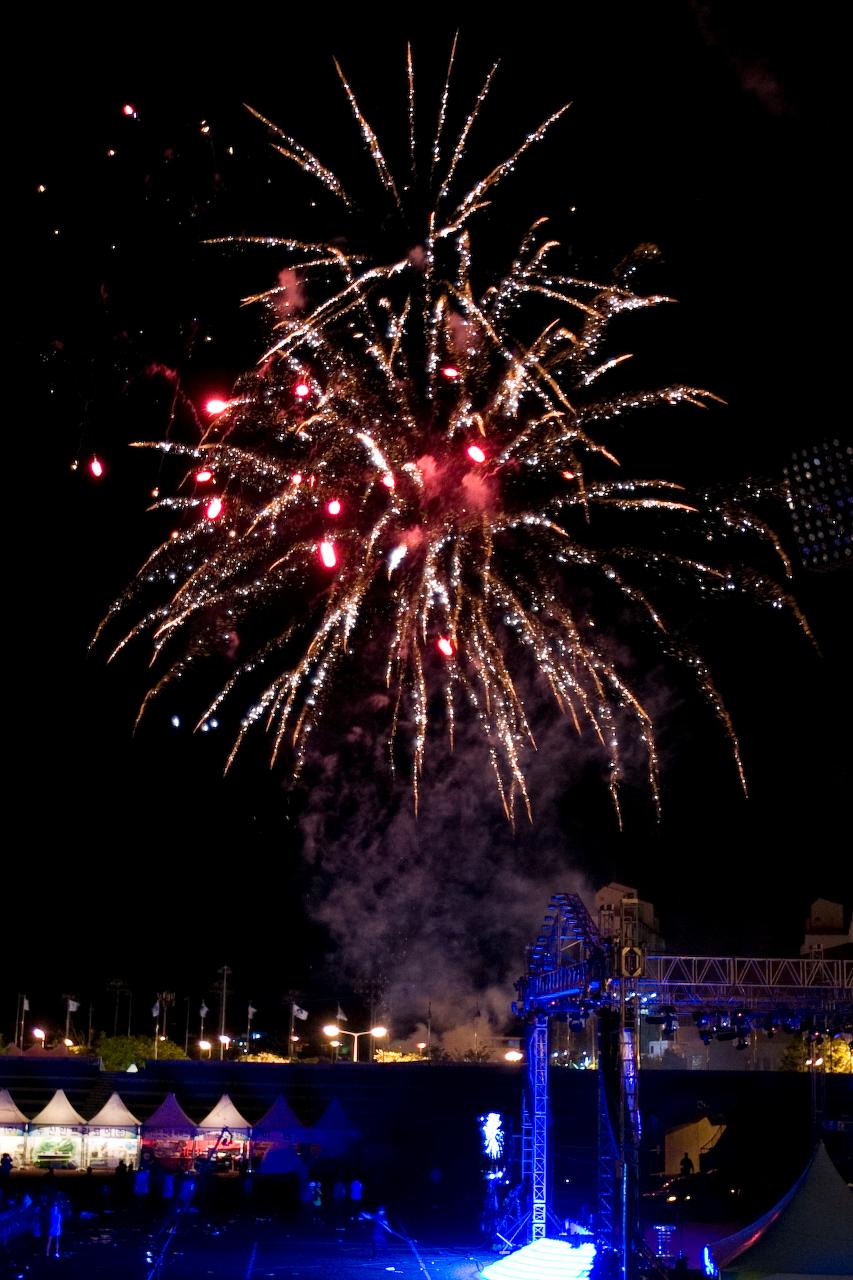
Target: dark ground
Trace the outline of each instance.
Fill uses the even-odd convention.
[[[82,1220],[76,1210],[65,1225],[60,1259],[45,1258],[46,1239],[21,1238],[0,1263],[0,1280],[37,1280],[52,1275],[71,1280],[146,1280],[155,1276],[170,1280],[187,1280],[213,1276],[217,1280],[260,1280],[265,1277],[348,1278],[392,1274],[412,1280],[425,1274],[418,1261],[419,1254],[432,1280],[464,1280],[475,1275],[496,1256],[471,1237],[441,1238],[406,1240],[388,1235],[373,1255],[370,1222],[336,1224],[332,1221],[284,1212],[274,1204],[274,1188],[267,1186],[249,1202],[234,1179],[217,1179],[217,1185],[186,1211],[176,1214],[164,1208],[130,1206],[102,1211]],[[59,1182],[59,1189],[80,1200],[70,1177]],[[405,1225],[392,1218],[393,1225],[405,1233]],[[19,1191],[17,1178],[12,1192]]]

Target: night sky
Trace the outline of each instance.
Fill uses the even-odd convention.
[[[651,655],[636,653],[636,677],[657,713],[664,768],[663,819],[657,824],[638,768],[626,787],[624,831],[618,831],[594,752],[563,742],[543,709],[542,736],[555,747],[532,768],[535,825],[510,833],[464,742],[452,763],[434,743],[421,822],[412,825],[409,797],[373,769],[374,726],[355,688],[343,688],[301,786],[268,769],[261,734],[223,782],[224,735],[190,735],[182,694],[158,707],[135,738],[131,727],[147,678],[145,642],[111,668],[86,649],[103,612],[162,534],[162,519],[144,513],[158,464],[126,444],[166,433],[173,383],[154,369],[177,370],[188,403],[221,392],[264,350],[259,316],[238,306],[241,295],[272,285],[282,264],[273,253],[237,255],[200,244],[207,236],[240,233],[336,234],[314,185],[269,149],[267,134],[240,106],[247,100],[357,183],[368,170],[331,63],[338,56],[391,158],[404,130],[405,37],[413,40],[420,109],[431,130],[454,24],[427,10],[411,26],[337,17],[335,6],[290,26],[280,17],[180,37],[156,24],[130,41],[94,32],[71,64],[61,27],[43,37],[21,110],[27,297],[35,303],[37,372],[13,426],[22,574],[7,683],[15,695],[6,739],[12,765],[7,813],[5,1013],[0,1028],[11,1034],[15,991],[32,991],[47,1019],[64,990],[92,994],[97,1008],[107,978],[127,977],[145,1002],[157,989],[202,996],[227,960],[239,993],[274,1020],[289,988],[312,1010],[350,1000],[361,978],[386,982],[392,1018],[414,1020],[428,998],[461,1024],[481,997],[497,1013],[552,892],[622,880],[656,903],[671,948],[710,953],[797,952],[808,903],[819,895],[853,904],[849,859],[849,572],[798,573],[793,587],[820,644],[819,656],[785,616],[726,602],[683,618],[716,675],[742,741],[751,797],[743,799],[725,738],[709,710]],[[847,411],[833,298],[845,266],[836,103],[818,68],[832,33],[798,24],[793,6],[569,5],[556,26],[546,16],[528,25],[462,21],[450,122],[458,124],[495,56],[503,59],[492,102],[470,144],[471,172],[482,174],[565,99],[574,104],[549,141],[521,164],[482,231],[482,257],[504,261],[533,217],[549,212],[562,224],[580,273],[600,278],[636,243],[657,242],[664,258],[642,285],[680,299],[667,317],[620,334],[646,377],[710,387],[728,406],[625,423],[618,444],[625,462],[698,483],[780,480],[792,450],[842,436]],[[796,544],[784,505],[764,509],[792,553]],[[176,429],[192,433],[192,410],[179,403]],[[107,472],[98,483],[84,469],[96,452]]]

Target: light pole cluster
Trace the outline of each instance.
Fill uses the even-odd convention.
[[[388,1036],[388,1030],[382,1026],[377,1026],[361,1032],[352,1032],[339,1027],[335,1024],[329,1024],[323,1027],[323,1033],[333,1041],[343,1034],[352,1037],[354,1041],[353,1056],[353,1062],[358,1063],[358,1042],[361,1037],[368,1035],[378,1039]]]

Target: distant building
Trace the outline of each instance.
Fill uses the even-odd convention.
[[[660,934],[658,921],[653,903],[638,899],[637,888],[616,882],[612,882],[598,890],[595,896],[595,903],[598,927],[603,936],[610,937],[618,933],[622,902],[624,898],[637,899],[637,906],[639,930],[638,945],[648,953],[658,953],[666,950],[664,940]]]
[[[853,914],[846,930],[844,926],[844,909],[842,904],[823,899],[817,899],[811,905],[809,916],[805,923],[805,935],[800,951],[801,955],[808,956],[818,951],[830,954],[836,948],[853,944]]]

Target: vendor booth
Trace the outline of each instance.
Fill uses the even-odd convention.
[[[236,1169],[248,1152],[251,1129],[226,1092],[200,1124],[196,1131],[195,1154],[196,1165],[205,1164],[221,1171]]]
[[[171,1170],[188,1170],[192,1168],[196,1127],[183,1110],[177,1100],[174,1093],[169,1093],[163,1102],[142,1126],[140,1160],[143,1165],[157,1164]]]
[[[86,1130],[86,1122],[73,1107],[62,1089],[57,1089],[49,1103],[32,1119],[27,1150],[27,1163],[43,1168],[82,1168],[84,1161],[84,1141]]]
[[[307,1140],[308,1131],[295,1115],[283,1096],[279,1095],[269,1109],[252,1128],[252,1162],[254,1167],[265,1173],[289,1173],[301,1167],[298,1152],[301,1144]]]
[[[122,1159],[129,1169],[135,1169],[138,1163],[140,1142],[140,1123],[128,1109],[117,1093],[113,1092],[107,1102],[88,1123],[86,1167],[97,1169],[115,1169]]]
[[[0,1155],[10,1155],[13,1168],[20,1168],[25,1162],[26,1139],[29,1123],[26,1117],[19,1109],[6,1089],[0,1089]]]
[[[352,1126],[340,1101],[334,1097],[318,1122],[307,1131],[306,1137],[310,1145],[312,1157],[340,1157],[346,1154],[358,1136],[357,1131]]]

